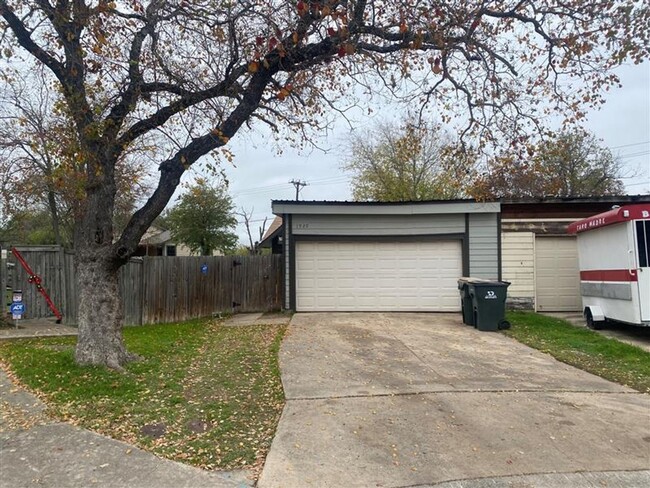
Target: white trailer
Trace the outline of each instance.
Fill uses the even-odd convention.
[[[588,326],[595,329],[601,328],[606,320],[617,321],[640,326],[650,326],[650,203],[623,206],[568,225],[568,232],[577,235],[582,303],[583,312]]]

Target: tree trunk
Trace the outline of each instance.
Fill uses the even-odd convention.
[[[137,357],[127,351],[122,337],[123,315],[122,301],[119,292],[119,268],[104,257],[100,255],[101,249],[93,253],[77,251],[76,271],[78,282],[79,301],[78,320],[78,339],[75,356],[77,363],[83,365],[99,365],[121,370],[123,365]]]
[[[78,338],[75,356],[76,362],[81,365],[105,366],[113,369],[122,370],[122,366],[137,357],[127,352],[122,336],[123,318],[123,307],[119,289],[119,269],[128,257],[118,260],[112,247],[113,235],[112,221],[116,191],[112,169],[115,166],[99,159],[89,161],[86,186],[86,198],[83,204],[83,212],[75,223],[75,261],[78,295]]]
[[[59,218],[56,200],[54,192],[48,189],[48,204],[50,209],[50,213],[51,217],[53,230],[55,238],[55,243],[60,246],[62,243],[60,232]]]

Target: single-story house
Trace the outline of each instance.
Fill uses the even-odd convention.
[[[511,282],[508,292],[508,304],[514,308],[533,309],[537,311],[582,311],[577,245],[575,235],[567,234],[567,227],[572,222],[609,210],[614,206],[650,201],[650,195],[640,196],[619,196],[556,198],[541,198],[522,200],[501,200],[502,274],[504,280]]]
[[[568,223],[608,210],[613,206],[650,201],[650,195],[571,198],[543,198],[483,203],[469,200],[394,203],[273,201],[273,212],[277,215],[259,245],[285,255],[285,308],[295,310],[384,310],[451,311],[460,308],[455,278],[462,276],[502,279],[511,283],[508,292],[508,306],[543,311],[581,311],[581,304],[576,237],[567,233]],[[433,284],[439,289],[415,294],[414,287]]]
[[[270,248],[272,254],[282,254],[283,230],[284,230],[282,218],[281,216],[275,216],[274,220],[271,223],[258,245],[261,248]]]
[[[500,239],[499,222],[500,202],[446,201],[395,203],[316,201],[272,201],[272,213],[282,218],[280,226],[267,233],[260,245],[280,249],[284,255],[285,275],[284,308],[299,311],[460,311],[457,279],[461,276],[500,278]]]
[[[175,242],[172,238],[170,231],[151,226],[145,233],[140,242],[137,250],[135,256],[187,256],[198,255],[192,252],[188,247],[183,244]],[[216,256],[223,255],[220,251],[215,250],[212,255]]]

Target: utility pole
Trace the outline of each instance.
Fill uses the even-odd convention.
[[[300,180],[296,180],[294,179],[288,182],[292,184],[293,184],[296,190],[296,195],[295,200],[298,201],[299,199],[299,194],[301,190],[301,188],[306,186],[308,185],[307,183]]]

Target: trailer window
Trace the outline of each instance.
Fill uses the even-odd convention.
[[[639,267],[648,267],[650,260],[650,221],[643,221],[636,221],[636,229],[638,250],[639,262]]]

